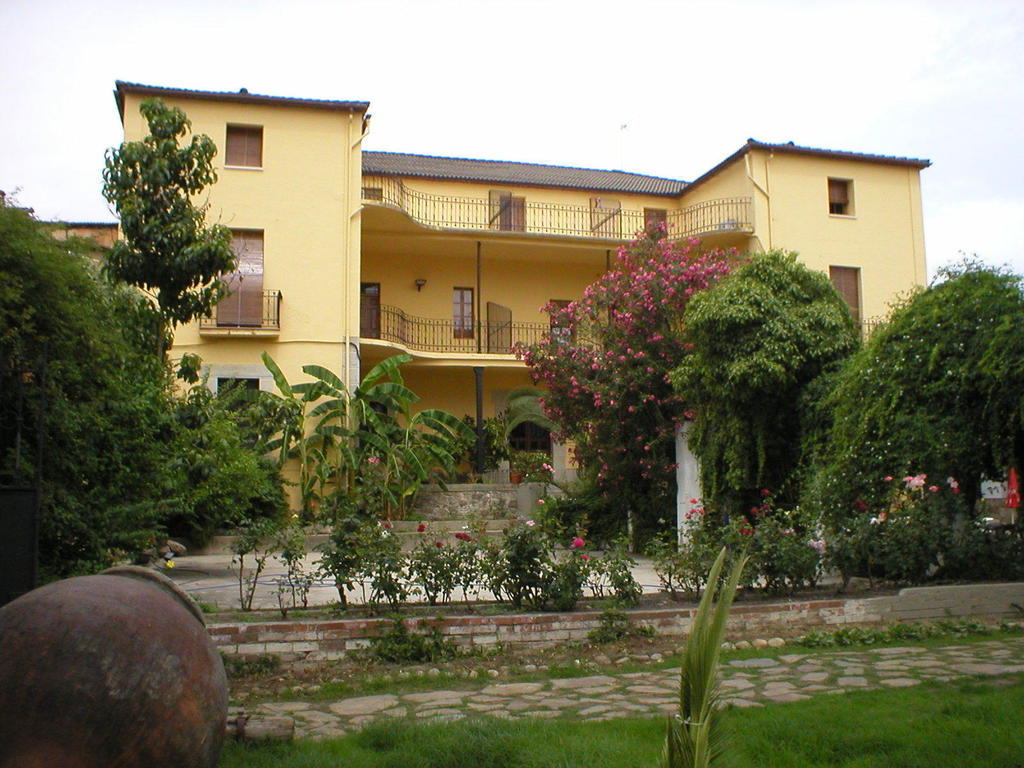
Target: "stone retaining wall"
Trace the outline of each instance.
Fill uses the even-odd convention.
[[[789,634],[844,625],[944,619],[953,617],[998,618],[1020,616],[1013,604],[1024,605],[1024,583],[908,588],[890,596],[733,604],[727,631],[733,636],[756,634]],[[207,630],[222,653],[244,655],[277,654],[285,661],[339,660],[348,651],[368,647],[370,638],[386,632],[392,621],[385,619],[338,620],[213,624]],[[599,624],[600,611],[583,611],[571,613],[530,613],[493,616],[452,616],[436,619],[406,619],[407,624],[425,628],[436,624],[461,647],[499,645],[544,647],[567,641],[583,641]],[[652,627],[658,635],[686,635],[696,606],[628,612],[634,622]]]
[[[514,517],[517,513],[517,486],[510,484],[450,484],[445,491],[435,486],[425,486],[419,492],[415,500],[413,509],[415,513],[427,519],[466,518],[480,516],[495,518],[500,517]]]

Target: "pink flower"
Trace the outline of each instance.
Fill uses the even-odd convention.
[[[891,476],[887,476],[883,478],[883,481],[887,482],[891,482],[894,478]]]
[[[905,477],[903,481],[908,488],[922,488],[928,475],[924,474],[920,474],[918,475]]]
[[[381,462],[380,458],[375,456],[370,456],[367,460],[368,463],[372,465],[379,465]]]
[[[581,559],[585,561],[587,561],[590,559],[589,555],[584,553],[585,554],[581,554]]]
[[[933,493],[937,492],[939,490],[938,486],[934,485],[930,485],[932,486],[929,486],[929,491]]]
[[[570,545],[570,549],[577,549],[585,547],[585,540],[579,537],[574,537]]]
[[[531,528],[535,526],[535,522],[533,520],[529,520],[525,522],[526,527],[531,527]]]
[[[424,523],[420,523],[417,527],[417,532],[423,533],[426,529],[426,525]]]
[[[771,491],[768,489],[762,489],[761,491],[761,495],[766,497],[767,496],[771,495]]]
[[[538,505],[543,505],[546,503],[544,499],[538,499],[537,502]]]
[[[957,481],[952,477],[948,477],[946,482],[951,488],[955,490],[959,489],[959,485]]]

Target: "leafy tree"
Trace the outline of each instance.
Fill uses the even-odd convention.
[[[674,493],[674,431],[684,414],[684,402],[674,390],[667,374],[683,359],[687,349],[679,333],[684,309],[692,296],[716,282],[730,270],[730,255],[722,251],[700,252],[696,239],[682,245],[651,233],[620,249],[614,268],[584,291],[583,298],[562,309],[548,305],[555,330],[540,343],[518,350],[529,366],[533,380],[548,389],[542,403],[551,420],[563,426],[563,436],[576,440],[578,455],[607,501],[609,512],[620,526],[629,518],[637,539],[659,526],[658,519],[671,506]]]
[[[146,99],[139,109],[148,122],[150,135],[138,142],[126,142],[106,153],[103,194],[118,213],[123,239],[118,241],[107,256],[105,268],[112,277],[145,290],[152,302],[146,305],[157,317],[156,347],[162,357],[173,328],[208,313],[226,291],[217,277],[235,268],[229,229],[219,225],[205,227],[205,208],[196,206],[192,200],[218,178],[211,162],[217,151],[211,138],[194,134],[184,146],[181,142],[192,126],[181,109],[166,106],[160,99]]]
[[[26,211],[0,204],[0,437],[0,458],[3,478],[38,486],[41,492],[40,563],[44,577],[62,576],[96,569],[109,563],[112,552],[144,548],[148,539],[158,533],[172,485],[164,447],[174,436],[169,380],[162,365],[134,344],[133,332],[126,330],[136,311],[129,292],[100,278],[86,253],[96,247],[79,240],[59,241]]]
[[[798,487],[793,474],[801,459],[801,401],[810,382],[854,352],[859,344],[849,310],[826,276],[798,263],[796,254],[777,251],[754,256],[713,288],[694,297],[686,311],[684,337],[693,347],[672,375],[680,395],[697,414],[691,437],[691,447],[700,460],[705,505],[737,515],[760,503],[761,489],[770,488],[784,504],[794,501]]]
[[[833,390],[823,399],[819,410],[831,412],[832,420],[818,458],[811,496],[837,521],[884,508],[893,478],[925,474],[929,485],[946,486],[948,477],[956,480],[965,499],[978,499],[981,475],[1000,477],[1024,455],[1024,296],[1021,276],[967,262],[940,272],[937,281],[895,310],[890,321],[877,331],[838,376]]]

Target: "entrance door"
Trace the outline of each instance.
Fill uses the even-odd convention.
[[[381,327],[380,288],[380,283],[361,283],[360,310],[360,336],[366,338],[380,338]]]
[[[507,354],[511,352],[512,340],[512,316],[511,309],[502,305],[487,301],[487,333],[486,337],[487,343],[486,352],[494,354]]]

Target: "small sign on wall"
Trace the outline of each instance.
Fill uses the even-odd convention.
[[[986,499],[1005,500],[1008,492],[1007,482],[1003,481],[995,481],[983,479],[981,485],[981,490],[982,498]]]

